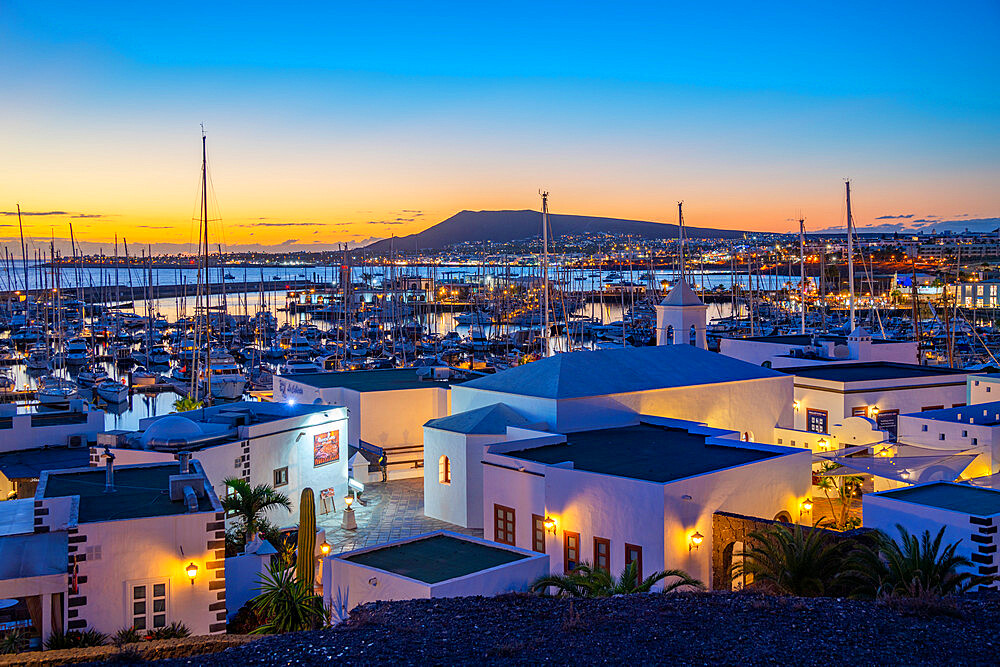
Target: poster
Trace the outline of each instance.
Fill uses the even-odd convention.
[[[339,460],[340,453],[339,444],[339,431],[332,431],[314,435],[314,467],[318,467]]]

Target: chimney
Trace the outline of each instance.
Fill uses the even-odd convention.
[[[197,494],[191,486],[185,486],[183,489],[184,501],[186,508],[187,513],[193,513],[198,511],[198,501]]]
[[[115,492],[114,483],[114,462],[115,456],[111,453],[109,448],[105,446],[104,456],[106,459],[106,482],[105,493]]]
[[[187,451],[178,452],[177,456],[180,466],[180,474],[186,474],[190,472],[190,465],[191,453]]]

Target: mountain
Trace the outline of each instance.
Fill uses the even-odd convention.
[[[882,220],[898,218],[900,222],[886,222],[862,224],[856,224],[856,231],[860,233],[892,234],[895,233],[906,234],[959,233],[967,232],[983,233],[996,231],[1000,225],[1000,218],[995,217],[987,218],[967,218],[950,220],[921,218],[915,219],[910,215],[900,215],[898,216],[885,216],[875,220]],[[808,232],[812,234],[844,234],[846,230],[843,226]]]
[[[530,210],[478,211],[465,210],[419,233],[375,242],[365,247],[364,251],[376,254],[388,252],[392,245],[397,251],[434,250],[462,242],[488,241],[503,242],[530,238],[541,234],[541,213]],[[677,225],[643,221],[575,215],[549,214],[549,220],[553,237],[588,232],[604,232],[616,234],[629,234],[644,238],[677,238]],[[711,238],[734,239],[743,238],[743,231],[685,227],[688,238]]]

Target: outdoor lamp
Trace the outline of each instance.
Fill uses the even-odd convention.
[[[794,401],[793,402],[793,407],[796,411],[800,409],[801,405],[800,401],[796,400]]]
[[[697,549],[702,543],[704,539],[703,535],[696,531],[690,537],[689,552],[693,549]]]
[[[320,545],[320,551],[323,556],[328,555],[332,547],[325,541]]]
[[[873,418],[877,417],[880,411],[878,407],[873,405],[870,409],[870,414],[872,419]]]
[[[801,502],[801,509],[800,516],[801,513],[811,511],[813,507],[813,500],[808,497]]]
[[[556,521],[554,518],[546,516],[543,521],[544,530],[553,534],[556,534]]]
[[[192,585],[193,585],[198,572],[198,566],[192,562],[186,566],[185,571],[190,580]]]
[[[353,502],[354,498],[352,495],[348,494],[344,498],[346,509],[350,510]]]

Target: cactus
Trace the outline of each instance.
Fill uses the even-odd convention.
[[[296,566],[296,579],[304,586],[308,586],[311,591],[314,584],[316,561],[315,557],[316,539],[316,524],[314,495],[311,488],[307,487],[302,490],[300,501],[300,515],[298,535]]]

